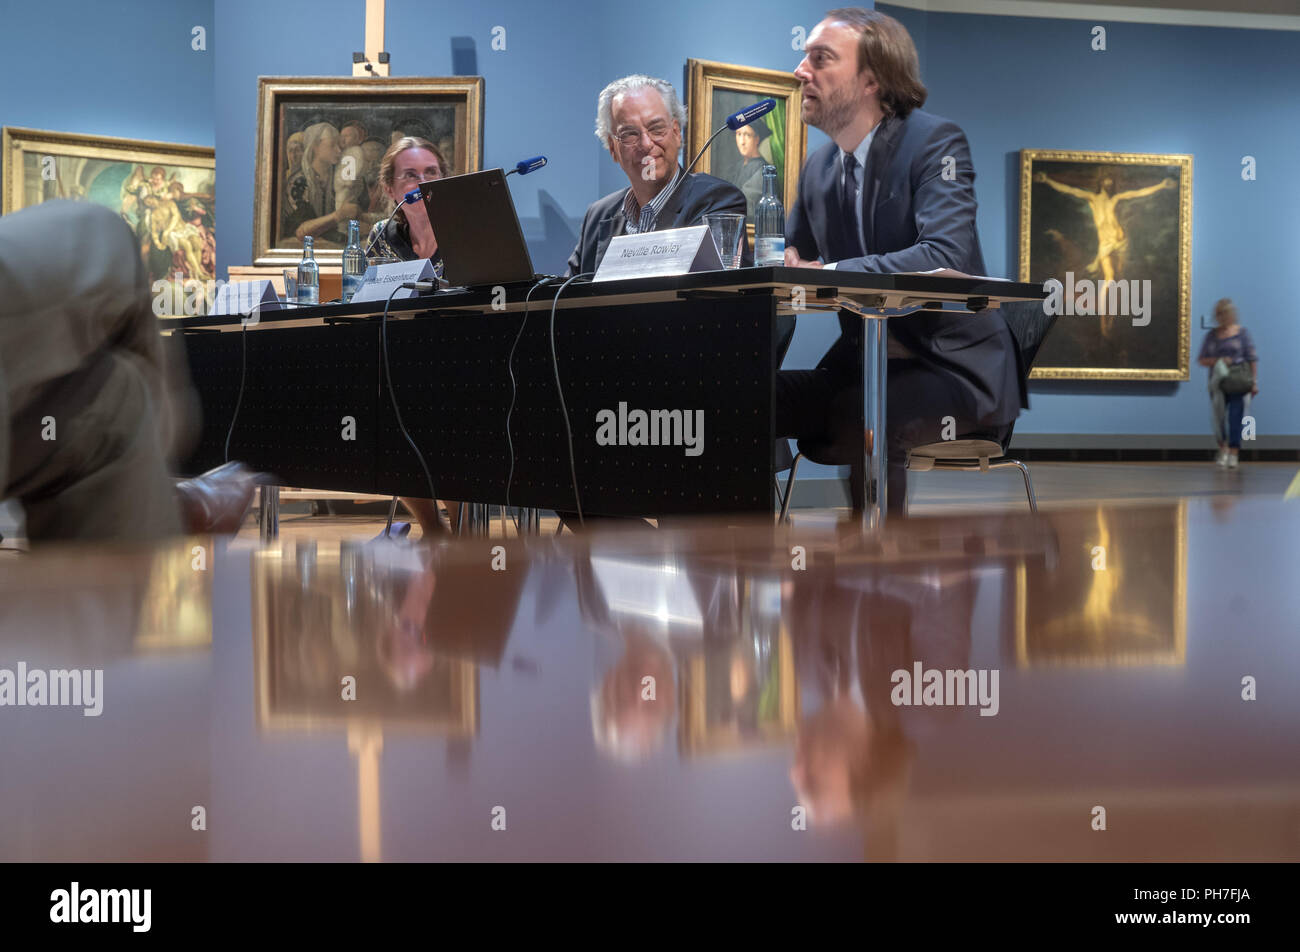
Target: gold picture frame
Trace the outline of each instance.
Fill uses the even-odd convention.
[[[478,665],[472,660],[430,650],[427,680],[418,688],[398,690],[378,676],[374,652],[355,651],[357,644],[372,645],[380,630],[370,623],[392,605],[380,598],[361,606],[380,613],[358,618],[349,603],[342,556],[336,547],[324,548],[311,565],[311,584],[304,583],[297,550],[267,549],[254,553],[251,563],[253,656],[256,722],[260,730],[361,731],[377,736],[394,731],[473,739],[479,727]],[[350,674],[365,688],[358,703],[341,702],[341,674]],[[316,649],[316,655],[304,654],[303,647]],[[314,688],[304,687],[306,679],[315,680]]]
[[[1054,278],[1062,283],[1060,319],[1040,350],[1031,379],[1189,380],[1190,366],[1190,296],[1192,155],[1026,149],[1021,151],[1019,281],[1039,283]]]
[[[757,146],[759,157],[745,158],[740,151],[737,138],[721,135],[701,158],[695,170],[729,180],[747,194],[747,231],[752,239],[754,229],[753,205],[757,200],[753,189],[754,175],[746,166],[758,168],[757,195],[761,196],[761,168],[758,163],[775,165],[778,170],[778,188],[787,214],[796,200],[799,175],[806,157],[807,129],[801,118],[801,83],[790,72],[689,58],[687,62],[689,156],[693,158],[702,148],[724,117],[760,99],[770,97],[777,100],[777,109],[751,124],[763,134]]]
[[[354,183],[356,212],[363,234],[391,211],[391,203],[377,186],[378,157],[399,134],[417,134],[434,142],[444,153],[452,174],[479,170],[482,161],[483,77],[404,77],[400,78],[338,77],[260,77],[258,85],[257,152],[254,203],[253,265],[260,267],[281,267],[299,262],[303,251],[299,229],[310,228],[315,238],[315,258],[324,267],[341,266],[344,222],[320,222],[336,210],[338,184],[331,173],[346,166],[354,172],[346,181]],[[333,139],[339,151],[338,162],[326,162],[333,189],[313,174],[313,182],[306,177],[318,144],[320,139]],[[359,130],[342,135],[350,127]]]
[[[1015,657],[1017,668],[1046,666],[1079,667],[1185,666],[1187,641],[1188,508],[1186,499],[1170,504],[1147,507],[1129,512],[1098,507],[1088,517],[1096,522],[1084,534],[1084,544],[1073,544],[1062,553],[1063,564],[1051,568],[1019,559],[1015,569]],[[1078,540],[1077,526],[1082,512],[1072,512],[1060,520],[1061,537]],[[1056,515],[1047,515],[1048,525],[1057,523]]]
[[[7,214],[53,199],[83,200],[106,206],[119,214],[136,235],[149,284],[155,292],[155,301],[165,315],[198,283],[215,279],[215,156],[213,147],[5,126],[0,132],[0,214]],[[178,286],[164,292],[161,283]]]
[[[788,745],[797,733],[800,710],[797,679],[795,673],[793,639],[783,623],[778,628],[764,634],[773,651],[766,670],[751,656],[741,666],[740,674],[752,702],[757,706],[755,722],[742,724],[735,709],[740,699],[732,697],[728,690],[737,688],[736,654],[744,642],[740,638],[703,646],[689,655],[681,667],[683,681],[679,701],[679,748],[686,756],[704,756],[748,753]],[[722,680],[713,669],[721,669]]]

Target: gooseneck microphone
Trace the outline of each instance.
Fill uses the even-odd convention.
[[[409,191],[404,195],[403,199],[384,221],[381,227],[375,231],[374,236],[367,245],[363,253],[367,258],[374,244],[383,233],[386,226],[393,216],[404,206],[420,199],[422,190],[418,187]]]
[[[777,106],[774,98],[766,98],[727,117],[723,125],[713,133],[686,169],[686,173],[690,172],[717,136],[727,129],[735,131],[772,111]]]
[[[542,167],[548,164],[547,158],[540,155],[518,162],[516,166],[505,173],[506,176],[517,173],[521,175],[525,175]]]

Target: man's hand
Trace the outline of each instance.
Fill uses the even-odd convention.
[[[819,261],[814,260],[810,261],[800,258],[797,249],[787,246],[784,253],[785,262],[785,266],[795,268],[822,268],[823,264]]]

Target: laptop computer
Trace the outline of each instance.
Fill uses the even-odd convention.
[[[454,285],[469,287],[533,283],[535,273],[503,170],[498,168],[421,183],[420,188],[444,263],[445,278]]]

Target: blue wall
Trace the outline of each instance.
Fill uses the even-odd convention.
[[[206,146],[214,145],[213,0],[132,0],[128,3],[106,3],[101,0],[64,0],[56,5],[25,0],[0,0],[0,58],[4,77],[0,84],[0,125],[163,141]],[[206,52],[191,49],[191,29],[201,25],[208,31]]]
[[[445,76],[472,72],[485,78],[484,166],[505,165],[532,154],[547,154],[551,165],[537,174],[512,180],[512,189],[536,268],[542,271],[561,271],[574,246],[584,209],[599,196],[626,186],[626,178],[593,136],[596,96],[605,82],[637,70],[668,79],[685,95],[684,66],[690,56],[792,70],[801,56],[791,48],[791,29],[798,24],[809,30],[822,16],[825,4],[811,0],[792,3],[769,0],[738,5],[663,0],[650,20],[641,5],[596,3],[591,0],[513,0],[482,4],[387,0],[386,41],[395,76]],[[218,45],[215,56],[216,82],[222,93],[216,112],[216,132],[225,186],[217,204],[223,232],[218,249],[218,269],[249,262],[252,250],[252,208],[256,139],[257,81],[258,75],[351,75],[351,52],[363,45],[364,0],[287,0],[270,5],[252,0],[221,0],[216,13],[220,36],[240,39]],[[492,50],[493,27],[505,27],[505,50]],[[814,130],[810,147],[826,141]]]
[[[1252,406],[1261,435],[1300,434],[1300,377],[1286,368],[1300,353],[1300,311],[1291,288],[1300,265],[1295,255],[1300,234],[1300,183],[1295,176],[1300,147],[1300,31],[1267,31],[1107,22],[1107,51],[1090,50],[1092,21],[928,13],[882,5],[878,8],[900,19],[916,37],[930,97],[925,108],[960,123],[970,139],[976,169],[980,235],[989,274],[1016,277],[1018,254],[1018,151],[1023,148],[1192,154],[1193,158],[1192,313],[1191,356],[1194,361],[1215,303],[1220,296],[1233,298],[1260,351],[1261,393]],[[1209,433],[1204,369],[1194,366],[1188,383],[1123,383],[1042,381],[1031,384],[1031,410],[1018,423],[1018,433]],[[1258,159],[1257,181],[1241,180],[1242,156]]]
[[[1233,296],[1261,348],[1263,391],[1254,406],[1261,434],[1299,433],[1300,376],[1283,371],[1285,360],[1300,353],[1300,323],[1288,291],[1300,229],[1300,188],[1292,172],[1300,141],[1300,33],[1108,23],[1108,51],[1089,50],[1091,22],[922,12],[882,6],[907,24],[919,44],[932,110],[960,122],[970,137],[977,169],[981,237],[990,273],[1014,275],[1017,208],[1016,152],[1026,147],[1194,154],[1192,309],[1194,326],[1219,296]],[[134,0],[126,5],[70,0],[57,8],[0,0],[0,50],[6,78],[0,89],[0,124],[215,145],[218,151],[218,269],[251,261],[258,75],[350,75],[351,52],[363,44],[364,0],[219,0],[179,0]],[[501,165],[540,151],[553,164],[512,186],[536,264],[542,271],[562,268],[587,204],[626,181],[592,135],[595,95],[606,81],[633,70],[662,75],[684,90],[684,63],[691,56],[791,70],[801,55],[790,47],[793,26],[813,27],[829,3],[756,0],[743,4],[663,0],[649,19],[640,5],[568,0],[461,3],[388,0],[387,41],[397,76],[448,75],[471,66],[485,78],[484,163]],[[1032,406],[1018,432],[1201,433],[1207,428],[1202,370],[1194,368],[1189,383],[1034,383]],[[786,366],[811,366],[833,337],[832,321],[804,318]],[[190,50],[190,29],[209,26],[207,52]],[[1241,181],[1240,158],[1257,156],[1259,180]],[[494,26],[506,27],[506,51],[490,49]],[[51,43],[51,19],[74,25]],[[822,133],[810,129],[810,150],[826,142]],[[1204,331],[1192,327],[1193,355]]]

